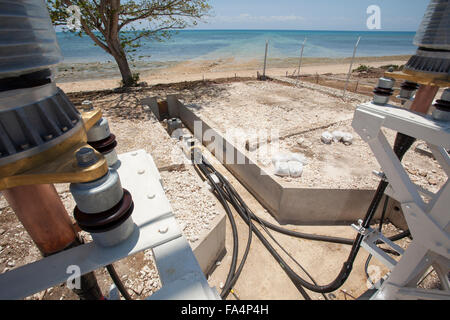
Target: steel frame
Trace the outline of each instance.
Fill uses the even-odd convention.
[[[363,247],[382,261],[390,268],[391,272],[372,299],[450,299],[450,284],[448,276],[450,269],[450,188],[448,178],[450,171],[450,157],[446,150],[450,150],[450,122],[437,121],[428,116],[390,105],[380,106],[370,102],[361,105],[356,109],[352,125],[365,142],[369,144],[383,171],[390,184],[385,193],[400,202],[413,240],[402,255],[400,260],[396,262],[384,252],[376,248],[375,243],[380,238],[379,234],[370,231],[364,236]],[[447,181],[436,194],[432,193],[416,185],[412,182],[382,131],[383,127],[397,131],[427,142],[435,157],[447,175]],[[440,278],[443,290],[428,290],[417,288],[417,283],[431,265]],[[430,200],[425,202],[421,194]]]

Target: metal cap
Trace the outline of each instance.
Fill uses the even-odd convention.
[[[441,100],[447,101],[450,102],[450,88],[446,88],[442,94],[441,96]]]
[[[392,89],[394,86],[395,82],[396,81],[390,78],[381,77],[378,81],[378,87],[385,89]]]

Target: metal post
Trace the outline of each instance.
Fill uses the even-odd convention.
[[[352,69],[353,64],[357,48],[359,44],[360,38],[362,37],[358,37],[358,39],[355,45],[353,52],[353,54],[350,66],[347,77],[345,85],[343,92],[343,97],[344,99],[345,95],[349,81],[351,75]]]
[[[54,186],[50,184],[39,185],[19,186],[2,191],[6,199],[20,221],[44,257],[58,253],[66,249],[79,245],[80,243],[71,220]],[[99,287],[94,273],[90,272],[80,277],[80,288],[72,290],[83,300],[93,300],[104,299]]]
[[[262,78],[264,81],[266,78],[266,65],[267,61],[268,45],[268,41],[266,41],[265,52],[264,62],[264,66]]]
[[[300,72],[302,61],[303,54],[304,50],[304,47],[307,40],[306,36],[302,45],[300,57],[298,70],[297,79],[297,83],[300,77]]]

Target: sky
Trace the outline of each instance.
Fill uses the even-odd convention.
[[[212,7],[212,16],[205,19],[208,23],[201,23],[194,29],[266,29],[309,30],[339,30],[362,31],[367,30],[367,20],[371,14],[367,14],[367,8],[372,5],[377,5],[380,9],[380,31],[416,31],[424,14],[429,1],[425,0],[210,0],[209,2]]]

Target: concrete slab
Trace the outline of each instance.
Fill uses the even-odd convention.
[[[361,218],[365,212],[374,194],[374,190],[336,189],[319,189],[298,187],[282,182],[277,181],[254,162],[246,156],[245,152],[223,137],[221,133],[215,129],[194,113],[193,108],[171,98],[169,108],[178,115],[186,127],[190,129],[194,136],[202,142],[235,176],[269,211],[280,224],[315,225],[332,225],[341,224],[346,225]],[[209,136],[215,139],[205,139],[204,134],[207,130]],[[376,216],[381,216],[381,205]],[[389,217],[391,209],[386,215]],[[393,208],[392,204],[389,209]]]

